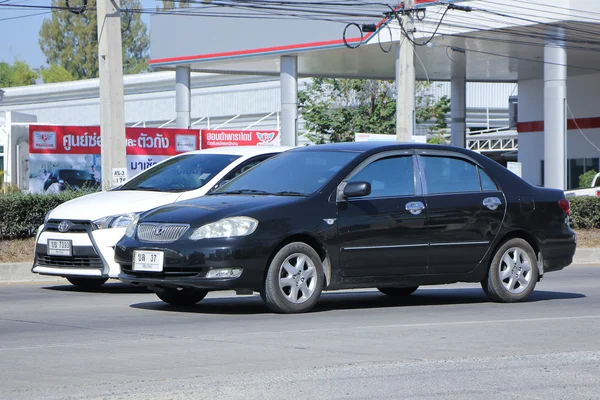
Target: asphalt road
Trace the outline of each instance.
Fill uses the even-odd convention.
[[[107,284],[101,292],[86,293],[58,283],[0,285],[0,399],[28,399],[309,399],[367,398],[380,399],[600,399],[600,267],[573,267],[547,276],[526,304],[490,304],[478,286],[470,285],[424,288],[407,299],[395,300],[369,290],[325,293],[313,313],[297,315],[279,315],[269,312],[257,296],[236,297],[230,293],[212,294],[195,307],[175,308],[162,304],[155,295],[120,283]]]

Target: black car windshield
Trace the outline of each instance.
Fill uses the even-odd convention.
[[[291,151],[265,161],[218,189],[214,194],[251,194],[304,195],[312,194],[318,190],[342,168],[356,157],[359,153],[349,152],[321,151]]]
[[[153,167],[141,173],[123,185],[117,190],[142,190],[168,192],[180,192],[198,189],[206,184],[220,172],[231,163],[240,157],[239,155],[209,154],[189,154],[173,158]]]
[[[88,172],[80,170],[76,170],[72,169],[74,170],[59,170],[58,177],[58,178],[67,182],[72,181],[77,181],[92,180],[91,176]]]

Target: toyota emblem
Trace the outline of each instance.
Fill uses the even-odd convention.
[[[71,226],[71,223],[68,221],[62,221],[58,226],[59,233],[60,232],[68,232]]]
[[[165,230],[165,226],[163,225],[159,225],[154,229],[154,233],[157,237],[158,236],[162,235]]]

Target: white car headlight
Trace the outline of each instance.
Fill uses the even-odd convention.
[[[99,229],[120,228],[124,228],[128,227],[138,214],[136,213],[132,213],[128,214],[111,216],[104,217],[93,221],[94,225]]]
[[[44,220],[44,224],[47,224],[50,219],[50,215],[53,210],[52,208],[50,211],[48,211],[46,215]]]
[[[213,238],[223,238],[245,236],[252,234],[256,229],[258,225],[258,221],[249,217],[229,217],[216,222],[205,225],[195,230],[190,237],[191,240],[197,240]]]

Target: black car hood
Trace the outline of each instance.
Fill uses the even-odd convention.
[[[232,216],[252,216],[253,213],[266,208],[289,205],[307,198],[296,196],[277,196],[255,195],[208,195],[196,199],[188,200],[167,205],[151,210],[141,216],[140,222],[181,223],[189,224],[193,226],[215,221]]]

